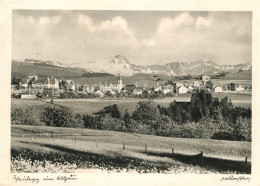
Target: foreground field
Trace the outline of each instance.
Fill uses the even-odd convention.
[[[109,105],[117,104],[119,109],[121,113],[125,113],[126,108],[131,114],[136,108],[137,103],[144,99],[136,99],[131,99],[54,99],[54,103],[59,105],[68,107],[72,109],[75,113],[86,114],[92,114],[99,111],[105,107]],[[227,97],[232,100],[234,106],[239,106],[247,108],[251,108],[251,94],[227,93],[212,93],[212,96],[220,98]],[[40,100],[34,100],[16,99],[12,99],[12,106],[20,106],[24,107],[31,106],[43,106],[48,104]],[[180,101],[190,102],[190,94],[186,95],[178,96],[170,98],[158,99],[153,100],[155,103],[165,107],[169,106],[170,102],[175,100]]]
[[[251,166],[249,161],[245,165],[245,157],[251,158],[251,142],[237,142],[197,139],[188,139],[164,137],[136,134],[108,131],[103,131],[84,129],[78,129],[28,126],[18,125],[12,125],[11,131],[12,133],[12,166],[14,172],[23,172],[23,169],[30,170],[33,165],[34,170],[42,172],[35,167],[42,167],[42,171],[56,172],[56,170],[68,172],[75,170],[95,168],[100,170],[125,172],[153,172],[176,173],[250,173]],[[37,161],[46,161],[48,165],[47,168],[40,163]],[[203,150],[203,164],[201,158],[199,154]],[[27,166],[21,167],[19,162],[23,162]],[[54,171],[51,167],[57,167]],[[64,163],[69,166],[64,167]]]

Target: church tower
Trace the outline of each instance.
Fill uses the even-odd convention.
[[[122,78],[121,79],[121,75],[119,72],[119,76],[117,82],[117,92],[119,92],[120,93],[123,87]]]

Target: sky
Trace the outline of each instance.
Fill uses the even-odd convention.
[[[210,59],[213,63],[221,65],[233,65],[251,62],[252,58],[252,12],[208,12],[194,11],[190,12],[172,11],[89,11],[48,10],[13,10],[12,35],[12,59],[19,60],[23,60],[27,58],[43,60],[58,61],[66,65],[78,63],[85,65],[88,62],[95,62],[112,59],[117,55],[125,56],[132,63],[138,65],[143,65],[164,64],[172,62],[190,62],[205,58]]]

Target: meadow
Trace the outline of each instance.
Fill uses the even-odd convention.
[[[126,99],[115,99],[111,98],[103,99],[93,99],[91,98],[81,99],[54,99],[54,103],[59,105],[68,107],[72,109],[75,113],[84,114],[92,114],[97,112],[109,105],[117,104],[118,107],[121,113],[124,113],[127,108],[129,113],[132,113],[136,108],[137,103],[143,99],[132,98]],[[232,100],[234,106],[239,106],[247,108],[252,108],[251,101],[251,93],[246,94],[238,93],[212,93],[212,96],[220,98],[227,97]],[[42,106],[46,106],[49,104],[39,99],[11,99],[12,106],[21,106],[23,107],[36,106],[40,109]],[[191,94],[187,94],[185,95],[181,95],[170,98],[170,97],[162,99],[153,99],[153,101],[161,106],[166,107],[170,104],[170,102],[174,100],[179,101],[189,102]]]
[[[45,172],[74,172],[80,170],[96,169],[111,172],[127,172],[150,173],[251,173],[251,164],[250,160],[251,154],[251,143],[249,142],[200,139],[190,139],[163,137],[131,133],[85,129],[62,128],[39,126],[12,125],[11,129],[12,139],[11,143],[12,165],[12,172],[22,172],[26,171]],[[202,162],[199,153],[203,150],[203,164]],[[245,165],[245,157],[249,158]]]

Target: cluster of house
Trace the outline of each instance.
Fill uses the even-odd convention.
[[[23,78],[18,84],[12,86],[12,94],[20,94],[21,98],[26,98],[36,96],[39,90],[48,90],[50,89],[55,90],[58,92],[68,91],[73,92],[80,94],[89,93],[94,93],[101,97],[108,93],[112,95],[119,93],[131,94],[136,95],[142,95],[145,91],[149,94],[152,92],[156,93],[173,94],[182,94],[191,93],[197,90],[205,90],[209,92],[241,92],[246,90],[246,86],[237,85],[233,83],[226,85],[222,85],[222,83],[219,85],[213,86],[209,76],[205,75],[201,77],[201,80],[194,81],[192,84],[186,85],[180,82],[174,83],[165,83],[161,84],[157,83],[157,86],[151,87],[144,86],[143,88],[133,84],[131,85],[124,85],[121,77],[120,73],[116,83],[108,83],[96,85],[80,85],[76,84],[73,80],[59,80],[54,77],[40,78],[37,76],[28,76],[28,78]],[[23,92],[17,89],[18,86],[23,88]]]

